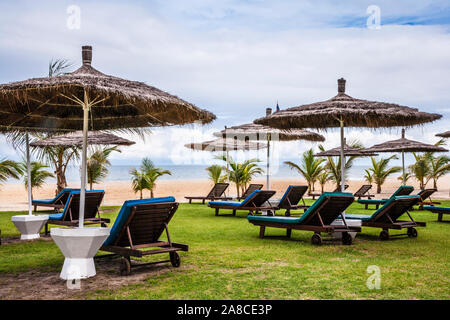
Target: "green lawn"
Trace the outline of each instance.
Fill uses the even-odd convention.
[[[427,222],[427,228],[418,228],[419,236],[415,239],[403,237],[385,241],[378,240],[379,229],[363,228],[363,234],[359,235],[352,246],[343,246],[339,242],[325,243],[318,247],[310,244],[311,232],[293,230],[291,239],[273,237],[262,239],[258,238],[259,229],[247,222],[246,212],[239,212],[236,217],[229,216],[215,217],[213,210],[204,205],[182,204],[169,226],[173,241],[189,244],[189,252],[182,252],[182,269],[167,267],[167,272],[157,272],[151,267],[147,268],[148,277],[136,284],[125,285],[113,291],[101,289],[84,292],[83,296],[92,299],[450,299],[450,223],[438,223],[436,214],[423,211],[412,211],[415,220]],[[52,241],[39,241],[0,245],[0,277],[32,270],[39,272],[59,272],[63,261],[63,256]],[[0,216],[0,226],[3,237],[19,236],[10,219],[14,212],[2,212]],[[366,281],[369,276],[366,268],[371,265],[379,266],[381,273],[381,289],[367,289]],[[348,213],[370,213],[356,202],[349,208]],[[270,236],[284,235],[286,231],[278,229],[267,229],[266,234]],[[117,213],[117,206],[114,213],[104,215],[113,219]],[[450,201],[443,201],[442,205],[450,206]]]

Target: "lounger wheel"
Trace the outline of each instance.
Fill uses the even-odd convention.
[[[416,229],[412,227],[410,227],[409,229],[408,227],[407,234],[408,236],[414,238],[418,236],[418,233]]]
[[[388,230],[382,230],[380,233],[379,238],[382,240],[388,240],[389,238],[389,234]]]
[[[173,251],[175,252],[170,252],[170,261],[173,267],[179,267],[181,263],[181,259],[179,254],[177,253],[179,252]]]
[[[311,243],[314,245],[321,245],[322,243],[322,239],[320,235],[321,234],[315,233],[311,238]]]
[[[347,245],[351,245],[353,240],[352,236],[347,232],[343,232],[342,235],[342,244]]]
[[[121,260],[120,269],[120,275],[123,276],[129,276],[131,273],[131,264],[130,260],[126,258],[122,258]]]

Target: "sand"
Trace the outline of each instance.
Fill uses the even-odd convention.
[[[185,196],[199,196],[206,195],[213,185],[209,180],[159,180],[155,192],[155,197],[166,196],[174,196],[180,202],[186,202]],[[130,181],[116,181],[112,182],[106,182],[96,185],[94,189],[100,189],[105,190],[105,197],[102,205],[121,205],[126,200],[139,198],[139,194],[132,192]],[[12,211],[27,210],[27,197],[25,189],[22,184],[8,184],[0,187],[0,211]],[[276,197],[281,197],[288,185],[295,184],[306,184],[304,180],[293,178],[291,179],[273,179],[271,182],[271,189],[277,191]],[[450,174],[438,181],[438,187],[439,191],[433,195],[433,199],[450,199]],[[34,190],[34,199],[44,199],[54,197],[55,191],[55,184],[45,184],[42,188]],[[383,185],[381,194],[375,196],[376,199],[383,198],[389,195],[398,188],[402,184],[395,178],[391,178]],[[349,180],[349,191],[354,192],[365,182],[361,180]],[[236,192],[234,185],[231,185],[228,191],[230,195],[234,196]],[[325,191],[331,191],[336,187],[330,183],[325,187]],[[412,180],[407,185],[413,185],[415,189],[419,189],[418,184]],[[253,183],[265,183],[265,179],[255,179]],[[70,183],[68,187],[79,187],[79,184],[74,183]],[[149,197],[149,191],[144,191],[144,197]],[[374,194],[376,190],[375,184],[370,192]],[[320,190],[320,186],[316,185],[316,190]],[[433,186],[430,182],[428,187]]]

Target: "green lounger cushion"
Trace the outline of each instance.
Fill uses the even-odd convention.
[[[405,194],[405,195],[410,193],[415,189],[411,186],[401,186],[392,194],[390,198],[386,199],[377,200],[375,199],[362,199],[358,200],[358,203],[363,204],[371,204],[376,205],[385,204],[386,202],[387,201],[395,197],[400,193],[401,194]]]
[[[385,201],[385,203],[378,209],[373,213],[371,215],[359,214],[345,214],[345,218],[348,219],[355,219],[365,221],[369,221],[373,219],[389,205],[394,201],[397,199],[415,198],[420,197],[417,195],[410,195],[406,196],[401,196],[393,197]]]
[[[340,193],[325,192],[315,201],[311,207],[309,207],[303,215],[299,217],[292,217],[270,216],[249,216],[247,217],[249,221],[261,221],[279,223],[299,224],[318,208],[322,203],[326,197],[331,196],[338,196],[353,197],[352,193],[346,193],[338,192]]]
[[[424,210],[428,210],[436,212],[450,212],[450,207],[442,207],[428,206],[424,206],[423,208]]]

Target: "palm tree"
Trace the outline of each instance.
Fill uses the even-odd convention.
[[[108,167],[111,165],[108,159],[109,155],[114,151],[121,152],[116,145],[113,147],[99,147],[92,149],[91,154],[87,158],[87,176],[88,182],[90,186],[90,190],[93,190],[93,184],[98,183],[104,179],[108,175],[109,171]]]
[[[335,182],[337,189],[341,184],[342,179],[341,174],[341,159],[339,156],[336,163],[332,156],[327,157],[327,162],[324,168],[331,173],[331,180]],[[349,171],[353,165],[353,163],[357,156],[345,156],[345,178],[347,181]],[[353,148],[363,149],[363,145],[358,141],[350,142],[350,146]],[[323,152],[325,149],[323,145],[319,145],[319,149]]]
[[[406,183],[412,176],[410,172],[406,172],[405,170],[405,173],[401,175],[396,179],[400,180],[403,184],[403,180]]]
[[[434,157],[431,153],[428,157],[429,164],[429,168],[430,170],[428,176],[427,175],[428,180],[433,180],[433,188],[437,189],[437,181],[448,173],[450,172],[450,159],[449,157],[444,155],[436,157]]]
[[[22,167],[18,162],[10,160],[5,159],[1,159],[0,164],[0,184],[4,183],[6,180],[10,178],[19,179],[22,174],[23,176],[23,172]]]
[[[315,183],[318,179],[318,177],[324,169],[321,165],[325,160],[321,158],[314,157],[314,153],[312,148],[303,153],[301,160],[300,165],[290,161],[283,162],[288,165],[291,169],[299,172],[305,179],[307,181],[308,187],[311,191],[314,191]]]
[[[33,189],[37,188],[41,188],[47,178],[54,177],[54,174],[44,169],[50,166],[38,161],[34,161],[30,163],[31,193],[31,197],[33,200]],[[20,163],[21,169],[23,172],[27,172],[27,163],[25,160]],[[26,190],[28,190],[28,176],[24,174],[24,182]]]
[[[144,172],[139,171],[135,168],[129,171],[132,177],[132,188],[135,193],[139,192],[140,194],[140,199],[144,198],[143,197],[143,190],[148,189],[148,180]]]
[[[264,170],[259,167],[257,163],[261,161],[257,159],[251,159],[247,160],[242,163],[238,163],[234,161],[231,157],[228,157],[228,161],[230,169],[229,174],[229,180],[233,182],[236,186],[237,196],[239,197],[240,195],[251,181],[255,175],[264,173]],[[217,156],[217,158],[222,160],[226,162],[227,160],[226,156]]]
[[[398,159],[396,155],[386,158],[381,158],[378,162],[375,157],[371,157],[372,164],[372,168],[368,168],[372,173],[373,180],[377,187],[377,194],[381,193],[381,188],[388,176],[392,175],[392,174],[400,172],[403,169],[399,166],[388,168],[389,162],[393,159]]]
[[[222,173],[223,167],[219,165],[211,165],[211,166],[206,168],[206,169],[208,172],[209,179],[215,184],[220,182],[224,182],[226,179],[226,175],[222,175]]]
[[[132,182],[133,189],[135,193],[140,192],[140,196],[142,200],[142,191],[146,189],[150,191],[151,198],[155,197],[154,196],[154,189],[156,186],[156,180],[160,177],[167,174],[171,175],[170,171],[155,167],[152,161],[148,158],[144,158],[141,163],[140,170],[134,169],[131,170],[130,173],[133,177]]]
[[[373,182],[373,177],[372,173],[369,169],[365,169],[365,173],[364,178],[366,182],[367,180],[367,183],[371,185]]]
[[[321,193],[325,192],[324,191],[324,187],[327,182],[331,180],[331,173],[326,170],[322,170],[322,172],[318,175],[317,180],[319,183],[321,187]]]
[[[420,189],[422,190],[425,189],[426,185],[428,182],[431,171],[429,158],[430,157],[425,154],[420,155],[420,154],[413,153],[413,155],[415,159],[415,163],[413,164],[409,167],[412,174],[415,179],[418,180]]]

